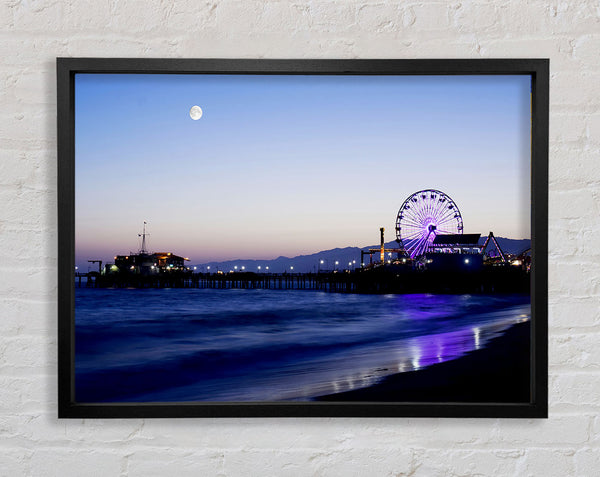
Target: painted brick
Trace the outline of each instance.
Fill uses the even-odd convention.
[[[426,449],[418,449],[416,453],[416,463],[414,476],[446,476],[450,475],[463,476],[475,475],[512,476],[518,475],[517,470],[520,463],[523,459],[526,451],[522,449],[485,451],[477,450],[459,450],[437,451]]]
[[[32,300],[28,298],[3,297],[2,300],[4,308],[2,332],[4,337],[14,336],[24,334],[41,335],[45,336],[54,333],[56,326],[56,321],[50,318],[56,309],[56,302],[44,300]]]
[[[347,32],[355,27],[356,23],[356,6],[350,2],[329,2],[318,1],[310,4],[310,9],[311,27],[316,27],[316,31],[335,32]]]
[[[120,2],[109,9],[110,19],[110,30],[114,32],[134,34],[151,34],[159,30],[169,15],[173,8],[172,4],[155,1],[131,0],[126,2]],[[103,35],[97,35],[99,38]]]
[[[12,298],[33,299],[35,300],[44,298],[49,299],[51,294],[56,292],[56,274],[55,269],[22,270],[2,268],[0,275],[0,286],[4,294]]]
[[[40,207],[51,206],[56,203],[56,193],[51,190],[36,190],[23,187],[10,194],[0,189],[0,196],[4,201],[5,210],[3,218],[9,226],[17,225],[27,227],[34,225],[44,225],[46,218],[39,214]]]
[[[221,448],[229,444],[233,446],[243,446],[251,440],[254,448],[267,450],[276,447],[281,449],[314,448],[356,449],[371,446],[370,440],[365,437],[373,434],[381,447],[408,446],[416,444],[423,446],[444,447],[450,438],[455,446],[464,447],[489,444],[494,440],[492,431],[497,425],[495,421],[471,419],[467,420],[413,419],[369,419],[356,428],[356,419],[328,419],[324,427],[322,419],[227,419],[223,420],[204,420],[203,433],[193,432],[195,425],[182,421],[171,422],[148,420],[140,432],[140,439],[150,439],[154,446],[165,446],[183,433],[185,437],[180,438],[181,444],[188,447]],[[270,432],[273,426],[281,431],[277,433]],[[261,435],[261,440],[253,440],[253,435]],[[299,427],[304,432],[296,432]]]
[[[25,124],[40,120],[40,119],[53,121],[50,127],[55,128],[55,123],[52,117],[48,118],[45,114],[41,117],[39,105],[56,105],[56,99],[55,72],[54,68],[43,68],[38,71],[32,70],[27,70],[14,77],[14,85],[12,91],[15,97],[15,100],[21,104],[19,111],[24,117],[22,121]]]
[[[566,253],[581,257],[584,252],[584,248],[586,244],[584,240],[586,220],[581,218],[574,218],[570,219],[564,219],[558,224],[550,229],[548,240],[549,253],[551,257],[562,256]]]
[[[590,408],[595,408],[600,407],[600,373],[596,372],[579,372],[569,371],[568,373],[560,372],[562,373],[550,376],[549,389],[555,401],[562,404],[577,405],[585,405]]]
[[[144,426],[144,421],[139,419],[123,420],[99,420],[87,420],[83,426],[81,420],[68,420],[64,422],[64,430],[61,436],[72,445],[80,445],[85,446],[92,442],[102,443],[104,445],[121,445],[125,443],[132,444],[151,444],[151,439],[145,438],[141,436],[141,432]]]
[[[583,143],[586,137],[587,121],[587,115],[581,114],[555,114],[550,125],[549,132],[550,140],[554,142],[566,143],[573,142],[581,142]]]
[[[594,187],[587,187],[577,190],[562,191],[559,193],[550,194],[549,201],[549,209],[559,218],[564,218],[571,219],[591,217],[598,213],[600,199],[600,195]]]
[[[136,450],[127,456],[127,475],[131,477],[139,476],[143,477],[151,475],[176,475],[182,477],[235,475],[223,473],[224,453],[219,451],[204,451],[200,449],[187,449],[183,450],[158,448],[154,448]],[[247,466],[245,474],[249,475]]]
[[[52,414],[57,414],[54,410],[56,403],[56,399],[48,399],[50,389],[47,377],[35,376],[17,377],[0,375],[0,412],[6,416],[7,420],[11,420],[19,426],[22,421],[14,418],[24,416],[37,416],[46,413],[52,408]],[[15,435],[14,431],[9,437],[7,434],[5,442]],[[31,421],[25,421],[29,424]]]
[[[503,58],[551,58],[551,71],[561,71],[574,67],[574,61],[572,57],[572,48],[570,42],[569,37],[556,37],[552,38],[536,37],[532,37],[528,35],[524,37],[520,34],[513,34],[508,37],[495,38],[497,37],[477,36],[476,40],[479,46],[479,54],[484,57]]]
[[[360,7],[357,12],[357,22],[361,29],[372,32],[396,32],[403,27],[404,17],[403,12],[398,4],[366,4]]]
[[[55,349],[56,345],[56,338],[49,336],[24,336],[26,335],[3,339],[0,348],[0,376],[5,375],[23,375],[27,373],[46,373],[55,368],[57,354]]]
[[[569,369],[580,368],[584,368],[587,370],[595,370],[600,369],[600,348],[596,345],[600,340],[598,333],[575,333],[571,331],[564,334],[551,336],[549,342],[549,364],[552,366],[569,366]]]
[[[595,274],[594,265],[590,263],[559,263],[552,261],[548,265],[549,283],[549,292],[556,293],[582,298],[592,295],[597,296],[600,291],[600,278]]]
[[[600,143],[600,114],[591,114],[587,115],[587,119],[586,142],[591,144],[597,147]],[[596,176],[597,179],[600,179],[600,176]]]
[[[415,17],[414,28],[419,31],[437,31],[451,29],[453,28],[451,16],[454,16],[455,8],[445,2],[423,2],[413,4],[410,8]]]
[[[575,468],[575,474],[579,476],[595,476],[600,468],[600,449],[596,448],[587,448],[584,448],[577,451],[574,456]]]
[[[79,2],[68,2],[64,5],[65,13],[61,19],[62,28],[68,31],[96,31],[100,36],[112,27],[114,15],[118,11],[118,7],[107,1],[85,2]]]
[[[554,186],[569,186],[570,188],[579,189],[584,185],[592,181],[596,181],[600,180],[600,161],[596,160],[600,151],[592,147],[587,143],[586,145],[556,148],[552,148],[550,158],[550,184]]]
[[[576,37],[572,42],[573,46],[573,57],[580,63],[580,67],[597,68],[597,52],[600,47],[600,35],[596,34],[592,35],[584,35]]]
[[[314,21],[311,11],[311,5],[295,4],[290,4],[286,2],[221,2],[215,10],[217,26],[230,25],[239,25],[245,22],[250,22],[251,29],[255,31],[261,31],[261,37],[264,33],[268,35],[282,30],[284,24],[292,32],[309,30]],[[338,6],[333,4],[331,8],[335,10]],[[242,27],[240,32],[246,28]]]
[[[6,115],[0,114],[0,140],[9,146],[14,145],[11,149],[16,149],[19,143],[23,143],[32,138],[36,137],[40,137],[44,135],[46,131],[46,125],[41,114],[38,111],[38,114],[30,117],[28,121],[19,120],[19,116],[11,115],[11,117],[6,117]]]
[[[14,2],[12,6],[13,21],[15,30],[38,31],[54,31],[59,30],[66,11],[65,2],[60,2],[48,0],[33,2]]]
[[[517,475],[538,476],[545,475],[560,476],[575,475],[574,450],[564,450],[536,449],[531,449],[527,452],[523,464],[519,469]]]
[[[32,475],[30,462],[33,454],[33,450],[16,449],[12,448],[10,449],[4,449],[0,450],[0,465],[1,463],[0,474],[1,477],[18,477],[23,476],[23,477]]]
[[[109,452],[90,449],[80,450],[76,452],[69,451],[69,447],[54,449],[42,449],[36,450],[31,458],[30,466],[31,464],[32,475],[42,475],[46,477],[63,477],[67,475],[83,475],[91,477],[104,477],[110,475],[120,475],[125,466],[125,458],[122,454],[124,450]]]
[[[459,32],[469,34],[484,29],[490,37],[495,37],[501,35],[505,30],[505,26],[497,20],[501,19],[500,13],[504,8],[493,2],[466,2],[463,4],[457,4],[449,7],[449,15],[455,24]]]
[[[570,297],[558,300],[553,300],[549,307],[549,328],[554,329],[560,327],[571,329],[579,327],[597,327],[600,323],[600,308],[598,305],[598,297],[593,297],[585,296],[581,298],[576,298]]]
[[[597,107],[600,103],[600,72],[596,71],[588,71],[575,73],[571,70],[569,71],[560,71],[555,73],[551,73],[552,85],[552,94],[551,103],[554,105],[561,105],[576,106],[582,108],[585,113],[596,112]]]
[[[591,428],[591,432],[592,438],[590,444],[595,445],[600,444],[600,418],[596,413],[594,417],[593,416],[593,420]]]
[[[112,52],[110,56],[117,57],[144,57],[175,56],[175,49],[178,39],[155,38],[144,40],[126,36],[117,38],[111,42]],[[97,52],[102,51],[106,44],[106,40],[100,37],[75,37],[69,39],[65,47],[65,56],[80,57],[90,57],[99,56]]]
[[[523,426],[521,421],[500,420],[498,426],[495,430],[495,442],[507,446],[513,446],[522,447],[550,445],[559,441],[564,445],[576,445],[584,443],[589,439],[589,434],[590,416],[554,415],[550,421],[541,421],[529,420],[527,426]],[[510,434],[510,440],[505,438]],[[555,390],[551,388],[552,394]]]
[[[50,186],[49,179],[51,175],[48,170],[48,159],[42,154],[38,152],[0,149],[0,185],[21,189],[24,187],[45,189]]]
[[[31,33],[27,34],[17,34],[13,33],[2,37],[2,42],[0,42],[0,52],[3,58],[2,63],[4,67],[13,67],[10,74],[17,76],[25,70],[34,66],[38,70],[42,64],[49,69],[53,67],[53,61],[56,56],[65,56],[65,48],[68,38],[67,34],[61,38],[55,38],[46,36],[42,36]],[[39,94],[39,91],[32,91],[31,94]],[[51,84],[46,87],[53,87]]]

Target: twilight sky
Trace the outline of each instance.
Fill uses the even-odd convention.
[[[465,233],[488,233],[516,239],[530,237],[530,76],[346,76],[140,75],[77,74],[76,79],[76,264],[86,270],[88,259],[112,260],[113,255],[137,251],[144,219],[148,224],[150,251],[169,251],[190,258],[192,263],[231,259],[265,259],[311,253],[337,247],[378,244],[380,226],[386,227],[386,240],[393,240],[396,215],[406,197],[420,189],[437,188],[450,196],[461,210]],[[203,117],[195,122],[188,114],[193,104],[202,107]]]

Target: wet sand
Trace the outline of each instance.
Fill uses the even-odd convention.
[[[495,402],[501,403],[516,402],[529,402],[530,360],[530,322],[515,324],[502,335],[491,340],[484,349],[472,351],[458,359],[434,365],[421,370],[396,374],[386,377],[378,384],[365,388],[317,397],[316,401],[411,402]]]

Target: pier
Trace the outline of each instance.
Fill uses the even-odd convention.
[[[310,273],[261,273],[245,272],[223,273],[194,273],[190,271],[142,275],[133,273],[120,275],[116,274],[102,275],[97,272],[79,273],[75,274],[75,285],[79,287],[102,288],[185,288],[208,289],[254,289],[277,290],[315,290],[344,293],[528,293],[530,285],[530,273],[524,269],[508,266],[486,266],[476,271],[419,270],[409,266],[387,265],[368,269],[357,269],[353,271]]]
[[[134,274],[119,276],[112,275],[106,276],[93,272],[89,273],[79,273],[75,275],[76,286],[80,287],[105,288],[189,288],[212,289],[261,289],[284,290],[319,290],[335,292],[356,292],[356,282],[350,273],[284,273],[280,274],[272,273],[262,273],[242,272],[223,274],[217,274],[181,272],[158,274],[146,276]]]

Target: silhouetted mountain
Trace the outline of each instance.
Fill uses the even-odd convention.
[[[320,270],[342,270],[350,268],[360,267],[361,250],[365,250],[378,248],[379,244],[362,247],[352,247],[338,248],[317,252],[313,254],[290,257],[281,256],[270,260],[241,259],[217,262],[215,261],[196,265],[198,271],[207,272],[205,271],[215,272],[219,270],[226,272],[233,270],[242,271],[263,272],[267,271],[273,273],[292,272],[297,273],[316,272]],[[518,254],[530,247],[530,239],[517,240],[500,237],[496,237],[497,242],[505,253]],[[395,249],[399,247],[396,240],[385,243],[386,248]],[[373,253],[373,262],[380,260],[378,253]],[[483,244],[488,236],[480,237],[479,243]],[[487,250],[494,249],[493,244],[489,244]],[[364,259],[368,264],[368,256]]]

